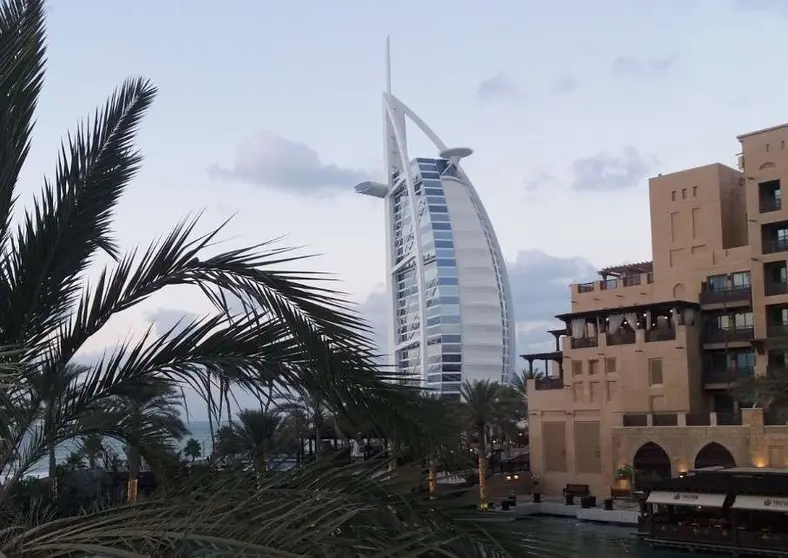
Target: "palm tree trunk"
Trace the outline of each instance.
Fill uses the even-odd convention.
[[[47,410],[47,420],[49,429],[48,452],[49,458],[48,471],[50,486],[53,498],[56,498],[58,489],[57,485],[56,468],[56,426],[51,406]]]
[[[479,500],[480,506],[484,507],[487,503],[486,483],[487,475],[487,460],[486,425],[482,424],[478,427],[479,437],[478,473],[479,485]]]
[[[228,424],[232,425],[232,414],[229,396],[229,382],[225,383],[224,390],[224,394],[225,404],[227,416]]]
[[[140,458],[139,453],[135,447],[130,447],[128,455],[128,467],[127,500],[130,504],[136,502],[138,497],[138,482],[140,463]]]
[[[389,463],[388,470],[392,475],[395,471],[396,473],[398,456],[396,453],[396,445],[394,441],[390,441],[387,449],[389,457]]]
[[[322,451],[322,434],[321,429],[317,421],[315,421],[314,429],[315,443],[315,449],[314,453],[315,459],[319,458]]]
[[[430,457],[428,464],[428,491],[432,498],[437,492],[437,459],[434,457]]]
[[[214,459],[215,451],[215,434],[213,420],[213,408],[212,401],[211,384],[209,377],[206,382],[207,401],[208,419],[210,437],[211,443],[210,462],[212,463]]]

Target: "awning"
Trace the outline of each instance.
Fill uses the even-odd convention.
[[[788,513],[788,498],[784,497],[761,496],[755,495],[737,495],[732,508],[736,509],[751,510],[767,511]]]
[[[647,504],[677,505],[680,506],[695,506],[715,508],[722,508],[726,498],[726,494],[710,494],[677,492],[651,491],[646,501]]]

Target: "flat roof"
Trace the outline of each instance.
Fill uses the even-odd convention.
[[[620,275],[630,273],[648,273],[653,272],[653,261],[643,261],[632,263],[606,267],[599,270],[598,274],[602,276],[609,275]]]
[[[682,169],[668,172],[664,172],[649,178],[650,181],[653,180],[672,178],[678,175],[687,174],[704,169],[715,167],[721,167],[740,174],[740,171],[730,166],[720,162],[713,162],[689,168]]]
[[[741,140],[748,137],[788,127],[788,123],[784,123],[777,125],[773,126],[746,133],[737,136],[737,140]]]
[[[564,321],[574,318],[585,318],[596,317],[601,314],[620,313],[624,313],[628,311],[641,311],[658,308],[663,309],[677,307],[699,309],[700,305],[694,302],[679,300],[666,301],[651,303],[647,303],[625,306],[608,307],[578,312],[572,312],[556,315],[555,318]]]
[[[521,354],[520,357],[526,360],[563,360],[563,356],[561,351],[554,351],[552,352],[537,353],[527,354]]]

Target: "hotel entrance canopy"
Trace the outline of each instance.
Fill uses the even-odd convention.
[[[699,493],[677,492],[651,491],[646,501],[647,504],[673,505],[680,506],[694,506],[716,508],[722,508],[726,498],[726,494],[709,494]]]
[[[788,498],[784,497],[763,496],[755,495],[737,495],[732,507],[734,509],[757,511],[766,511],[788,513]]]

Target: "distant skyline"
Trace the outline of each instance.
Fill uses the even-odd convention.
[[[512,279],[520,352],[552,346],[543,326],[569,306],[568,282],[591,278],[595,267],[650,259],[647,177],[714,162],[735,166],[736,135],[787,121],[788,78],[777,70],[782,67],[788,4],[777,0],[639,0],[559,1],[500,0],[492,5],[472,1],[352,0],[340,3],[231,0],[220,5],[204,0],[123,3],[84,0],[75,3],[49,2],[49,75],[42,96],[32,152],[22,178],[25,204],[54,167],[60,138],[130,74],[150,76],[161,92],[138,137],[147,159],[118,210],[118,242],[127,247],[148,242],[186,215],[205,209],[203,225],[206,229],[235,214],[226,234],[228,247],[285,236],[284,243],[323,255],[305,265],[334,273],[375,326],[385,325],[382,285],[385,280],[383,210],[376,200],[353,194],[353,186],[361,177],[380,178],[383,172],[381,98],[384,82],[384,40],[392,35],[394,91],[431,124],[448,144],[471,146],[476,152],[465,164],[496,229]],[[152,321],[160,326],[186,312],[207,312],[196,293],[185,290],[153,300],[110,323],[89,349],[98,352],[119,338],[141,334]],[[423,138],[410,138],[412,155],[435,153]]]

